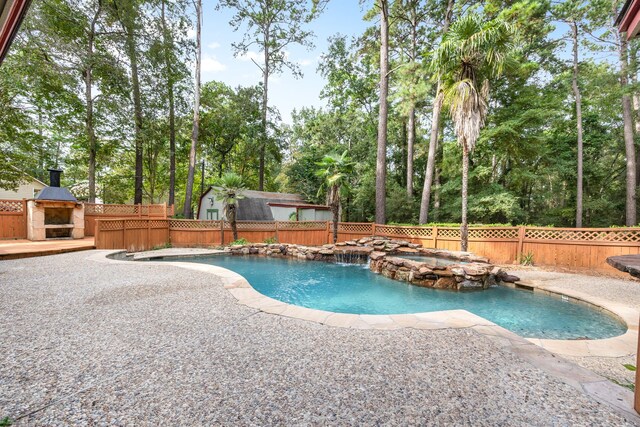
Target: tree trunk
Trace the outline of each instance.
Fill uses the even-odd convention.
[[[192,218],[192,196],[195,172],[197,146],[199,131],[199,125],[200,89],[201,67],[201,35],[202,13],[202,0],[196,0],[197,23],[196,42],[196,59],[194,105],[194,111],[191,144],[189,160],[189,166],[183,213],[185,218]]]
[[[89,190],[88,203],[95,203],[96,195],[95,185],[96,181],[95,173],[96,169],[96,160],[97,148],[94,121],[94,105],[92,92],[93,78],[93,66],[94,46],[96,31],[96,26],[98,18],[101,12],[101,2],[98,2],[98,7],[91,23],[88,36],[87,51],[87,65],[84,71],[85,91],[86,113],[85,121],[86,125],[86,131],[89,148],[88,183]]]
[[[415,132],[415,120],[416,116],[415,111],[415,107],[412,102],[412,104],[410,107],[408,120],[407,127],[407,152],[406,175],[406,184],[407,196],[410,200],[413,196],[413,160],[414,154]]]
[[[380,0],[381,14],[380,13],[381,22],[380,27],[381,31],[380,36],[380,80],[379,117],[377,141],[376,184],[376,204],[375,221],[379,224],[386,224],[386,153],[387,125],[388,107],[389,65],[388,61],[389,39],[388,4],[388,0]]]
[[[425,179],[423,187],[419,217],[419,223],[424,224],[428,222],[428,216],[435,163],[436,152],[436,148],[438,144],[438,140],[442,105],[442,86],[439,78],[436,90],[436,96],[433,107],[430,137],[427,162],[425,175]],[[443,36],[447,32],[451,22],[455,0],[448,0],[447,8],[445,14],[442,31]]]
[[[407,154],[406,165],[406,186],[408,199],[413,199],[414,150],[416,127],[416,107],[415,92],[411,94],[408,116]],[[417,29],[419,24],[419,20],[416,9],[420,2],[414,2],[411,8],[411,60],[414,66],[417,66],[418,46],[418,36]],[[414,91],[416,90],[415,86],[420,83],[415,78],[418,74],[416,72],[412,81]]]
[[[232,230],[233,238],[234,242],[238,240],[238,234],[236,218],[236,204],[232,204],[228,206],[229,212],[229,219],[228,217]]]
[[[441,91],[441,83],[438,82],[436,93],[437,93],[432,112],[432,119],[428,155],[425,175],[425,179],[422,193],[420,213],[419,214],[419,224],[425,224],[428,222],[428,214],[430,202],[433,177],[435,165],[437,145],[438,145],[439,125],[443,99],[443,95]]]
[[[259,156],[259,191],[264,191],[265,161],[266,147],[268,139],[267,125],[268,123],[268,85],[270,69],[269,71],[270,64],[269,57],[269,40],[270,34],[268,28],[264,35],[264,58],[263,81],[262,108],[262,135]]]
[[[175,190],[176,154],[176,141],[175,118],[174,83],[172,66],[170,58],[170,48],[173,49],[173,43],[170,39],[168,30],[166,25],[165,10],[165,0],[163,0],[161,9],[163,32],[164,56],[167,78],[167,91],[169,106],[169,135],[170,169],[168,205],[174,205],[175,201]]]
[[[577,132],[577,182],[576,205],[576,228],[582,228],[583,206],[583,133],[582,122],[581,95],[578,83],[578,30],[576,21],[571,22],[573,49],[573,72],[572,87],[575,100]]]
[[[623,93],[622,98],[625,149],[626,159],[626,218],[625,222],[627,226],[633,226],[637,224],[636,217],[636,164],[631,97],[627,93]],[[619,36],[620,82],[623,92],[628,87],[628,74],[627,51],[626,34],[624,33]]]
[[[127,53],[130,61],[132,90],[133,94],[135,135],[135,171],[134,204],[141,204],[143,195],[143,147],[142,132],[143,118],[138,70],[138,61],[137,48],[135,34],[134,16],[123,17],[123,29],[126,34],[126,39]]]
[[[461,251],[468,251],[468,220],[467,216],[468,204],[468,185],[469,163],[469,151],[465,140],[462,141],[463,153],[462,178],[462,198],[461,221]]]
[[[331,201],[331,208],[333,216],[333,241],[334,245],[337,241],[338,237],[339,209],[339,189],[335,186],[333,186],[331,192],[332,192]]]

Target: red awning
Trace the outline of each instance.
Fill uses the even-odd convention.
[[[0,0],[0,64],[2,63],[16,34],[30,4],[30,0]]]

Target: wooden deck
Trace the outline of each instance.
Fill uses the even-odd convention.
[[[0,260],[16,259],[49,255],[86,250],[95,249],[94,237],[86,237],[82,239],[68,240],[59,240],[41,241],[35,242],[27,240],[0,240]]]

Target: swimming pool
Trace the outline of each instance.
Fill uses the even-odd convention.
[[[272,298],[298,306],[341,313],[364,314],[401,314],[459,309],[463,309],[487,319],[524,337],[550,339],[599,339],[622,335],[626,330],[626,326],[616,318],[602,311],[557,297],[499,286],[479,292],[455,292],[414,286],[372,273],[366,266],[251,256],[212,256],[184,258],[178,260],[220,266],[236,272],[246,278],[257,291]]]

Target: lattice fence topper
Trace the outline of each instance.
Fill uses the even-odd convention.
[[[0,212],[18,213],[22,213],[23,211],[23,202],[20,200],[0,200]]]
[[[98,220],[100,232],[101,231],[109,231],[122,230],[124,227],[124,220],[100,220],[99,222]]]
[[[469,228],[469,238],[478,239],[519,239],[519,228]]]
[[[132,215],[155,216],[163,216],[165,211],[164,205],[138,205],[116,204],[101,204],[85,203],[85,215]]]
[[[438,228],[438,238],[451,238],[460,239],[461,235],[460,230],[459,228]]]
[[[525,239],[530,240],[553,240],[576,241],[622,242],[629,242],[631,243],[640,242],[640,230],[636,229],[615,229],[593,230],[582,230],[578,229],[574,230],[560,229],[531,229],[527,228],[525,231]]]
[[[124,219],[125,227],[125,228],[130,229],[137,229],[148,228],[148,221],[145,220],[127,219],[125,221]]]
[[[169,219],[169,227],[172,229],[191,229],[195,230],[202,229],[211,229],[220,230],[221,224],[221,220],[191,220],[173,219]]]
[[[408,227],[396,226],[376,225],[376,234],[387,235],[411,236],[416,237],[431,237],[433,233],[433,229],[429,227]]]
[[[167,228],[168,228],[168,220],[149,220],[149,224],[150,228],[158,229]]]
[[[271,231],[271,230],[275,231],[276,227],[276,221],[237,221],[237,226],[238,230],[267,230]],[[232,228],[229,222],[225,221],[225,228]]]
[[[369,223],[338,223],[338,231],[344,233],[362,233],[371,235],[373,232],[373,225]]]
[[[277,226],[279,230],[325,230],[327,222],[323,221],[278,221]]]

